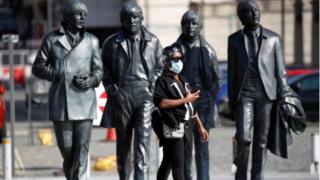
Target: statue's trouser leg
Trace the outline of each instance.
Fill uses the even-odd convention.
[[[262,93],[257,93],[257,98],[252,98],[241,95],[239,103],[237,108],[236,119],[236,129],[237,151],[235,159],[235,163],[237,167],[237,171],[235,177],[236,180],[247,180],[247,171],[251,140],[251,133],[252,127],[254,127],[253,146],[252,164],[251,179],[258,180],[263,179],[263,172],[266,160],[266,149],[268,133],[270,121],[270,115],[272,106],[272,102]]]
[[[235,159],[235,165],[237,166],[237,170],[235,175],[235,179],[238,180],[247,180],[247,173],[249,154],[250,150],[251,138],[251,133],[254,115],[254,99],[243,96],[241,96],[237,109],[236,116],[236,135],[237,147]]]
[[[131,154],[132,134],[133,128],[132,123],[130,119],[133,111],[131,96],[124,91],[119,89],[117,94],[112,105],[113,117],[113,118],[116,122],[116,128],[117,142],[116,146],[117,162],[117,168],[120,180],[129,180],[132,167],[131,166]],[[128,99],[124,101],[123,99]]]
[[[63,168],[66,178],[72,180],[85,180],[86,178],[87,162],[88,158],[89,146],[91,136],[92,126],[92,120],[76,120],[74,121],[64,121],[54,122],[54,129],[59,149],[63,158]]]
[[[152,96],[149,92],[148,87],[141,87],[135,89],[134,93],[135,111],[133,115],[134,121],[135,119],[134,126],[135,130],[134,149],[134,159],[135,169],[134,180],[149,180],[149,171],[150,151],[150,147],[151,129],[151,111],[153,110],[154,106],[152,102]]]
[[[255,117],[253,127],[254,127],[253,138],[252,156],[252,160],[251,179],[254,180],[263,180],[264,178],[264,168],[266,163],[267,157],[267,146],[268,136],[270,124],[270,116],[273,104],[272,101],[262,97],[263,98],[257,99],[257,100],[255,104]]]
[[[128,180],[130,176],[131,170],[131,151],[132,131],[134,128],[134,180],[149,180],[149,162],[150,148],[151,126],[151,110],[153,109],[152,96],[149,92],[147,87],[136,87],[132,88],[121,90],[120,95],[122,100],[117,111],[117,129],[116,127],[117,135],[117,157],[118,169],[120,180]]]
[[[206,142],[202,142],[201,139],[202,139],[197,128],[195,126],[194,130],[195,156],[196,167],[197,173],[197,180],[208,180],[210,179],[209,174],[209,141]],[[201,120],[204,127],[207,131],[209,134],[209,130],[210,130],[207,123],[203,123],[207,121],[206,118],[206,114],[201,114],[200,112],[199,116]]]

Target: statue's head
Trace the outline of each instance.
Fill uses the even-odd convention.
[[[64,10],[63,15],[63,20],[67,26],[68,27],[75,29],[83,29],[85,24],[86,16],[88,12],[87,6],[82,2],[78,0],[69,0]]]
[[[241,0],[238,5],[237,12],[239,18],[241,22],[244,26],[256,26],[259,24],[260,20],[260,10],[256,0]]]
[[[192,10],[188,10],[188,11],[184,13],[182,17],[181,22],[182,33],[187,37],[194,37],[199,35],[202,28],[202,19],[200,13],[197,11]]]
[[[124,3],[120,11],[120,19],[124,33],[128,33],[128,35],[135,35],[140,32],[143,19],[143,14],[142,9],[138,5],[137,3],[133,1],[129,1],[129,2]]]

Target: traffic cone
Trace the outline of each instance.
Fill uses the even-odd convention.
[[[107,129],[106,140],[109,141],[116,141],[116,135],[115,128],[109,128]]]

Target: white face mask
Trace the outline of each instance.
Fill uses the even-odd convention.
[[[172,68],[168,69],[177,74],[178,74],[182,71],[183,67],[183,64],[181,60],[177,60],[179,61],[171,61],[171,67]]]

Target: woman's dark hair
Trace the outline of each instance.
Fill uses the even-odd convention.
[[[165,64],[171,61],[172,60],[177,59],[181,59],[182,61],[183,57],[183,54],[180,48],[174,45],[170,45],[172,46],[168,46],[163,49],[163,54],[162,52],[163,59],[163,63]]]

